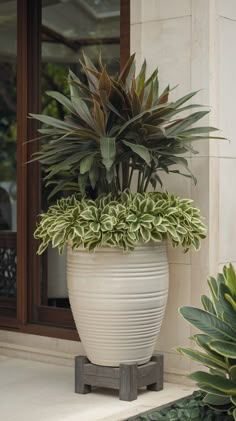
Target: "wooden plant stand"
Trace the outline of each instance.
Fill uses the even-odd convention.
[[[157,354],[152,357],[151,361],[143,365],[139,366],[136,364],[121,364],[120,367],[109,367],[94,365],[84,356],[79,356],[75,357],[75,393],[84,394],[90,393],[92,390],[92,386],[105,387],[119,390],[119,396],[120,400],[129,401],[137,400],[138,389],[146,386],[148,390],[159,391],[163,389],[163,355]]]

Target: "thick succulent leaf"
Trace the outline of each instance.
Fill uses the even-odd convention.
[[[236,274],[234,268],[232,264],[229,264],[229,266],[224,266],[223,271],[224,276],[226,281],[226,283],[230,290],[232,294],[234,294],[236,297]]]
[[[236,365],[232,365],[234,366],[231,366],[229,370],[230,378],[232,380],[235,382],[236,382]]]
[[[204,398],[203,401],[206,404],[215,406],[222,405],[226,405],[230,403],[231,401],[229,396],[221,396],[213,394],[208,393]]]
[[[214,277],[210,277],[208,280],[208,284],[211,291],[212,297],[215,298],[213,299],[218,298],[218,285],[216,279]]]
[[[226,364],[220,359],[216,357],[190,348],[185,348],[179,347],[175,349],[181,354],[187,356],[191,359],[200,363],[201,364],[205,365],[206,367],[213,368],[220,370],[227,370],[227,364]]]
[[[224,360],[224,357],[223,357],[216,353],[209,347],[209,342],[213,339],[209,336],[204,334],[194,334],[191,339],[193,339],[199,347],[203,348],[208,354],[212,355],[218,359],[220,359]]]
[[[218,339],[227,340],[229,339],[233,341],[236,335],[236,331],[231,328],[228,324],[214,315],[209,313],[204,310],[192,307],[185,306],[180,308],[180,312],[183,317],[190,323],[194,326],[213,338]]]
[[[235,421],[236,419],[236,409],[234,409],[232,414],[234,418]]]
[[[235,326],[236,324],[236,312],[235,310],[225,297],[226,296],[231,296],[231,293],[227,285],[225,284],[220,283],[219,286],[219,302],[222,307],[222,309],[224,312],[224,319],[233,326]]]
[[[225,284],[226,282],[225,278],[223,274],[224,273],[218,273],[217,276],[217,281],[218,283],[222,283]]]
[[[225,357],[236,359],[236,335],[235,338],[235,342],[234,343],[227,341],[218,340],[214,340],[210,341],[209,346],[212,350],[216,352]]]
[[[206,392],[207,393],[214,394],[218,396],[229,396],[229,395],[222,391],[217,389],[212,386],[210,386],[204,383],[197,383],[198,388]]]
[[[216,315],[216,313],[215,308],[213,303],[206,295],[202,295],[201,300],[203,306],[205,310],[212,314]]]
[[[220,376],[210,374],[202,371],[198,371],[189,375],[190,378],[198,383],[205,384],[214,388],[215,389],[225,393],[227,395],[236,395],[236,383],[228,379],[224,378]]]
[[[231,306],[234,310],[236,313],[236,301],[232,298],[231,294],[227,294],[227,292],[225,295],[225,299],[229,302]]]
[[[230,398],[232,403],[236,406],[236,396],[231,396]]]

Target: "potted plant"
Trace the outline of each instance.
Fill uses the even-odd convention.
[[[189,199],[182,199],[168,193],[155,191],[158,185],[162,186],[161,173],[172,173],[194,178],[188,167],[188,162],[182,155],[186,153],[197,153],[192,147],[193,140],[209,138],[209,133],[215,129],[211,127],[191,127],[210,111],[193,111],[195,105],[185,105],[197,92],[191,93],[175,101],[169,101],[169,85],[163,92],[159,92],[158,71],[154,72],[146,79],[146,61],[136,77],[134,55],[132,55],[119,75],[109,76],[99,57],[97,68],[85,55],[81,63],[88,84],[83,83],[73,72],[69,71],[68,82],[70,90],[70,98],[58,92],[46,92],[49,96],[61,103],[69,113],[63,121],[49,116],[30,114],[34,118],[47,125],[39,130],[42,137],[42,147],[34,158],[42,163],[46,172],[46,185],[51,187],[51,196],[61,193],[62,197],[41,216],[34,236],[41,242],[38,253],[43,253],[50,244],[61,253],[67,246],[67,277],[70,303],[79,334],[90,361],[98,365],[115,366],[127,362],[146,363],[151,357],[164,315],[168,291],[168,263],[166,249],[166,239],[170,239],[174,247],[181,245],[186,251],[191,247],[199,249],[201,239],[205,237],[206,231],[198,209],[194,207]],[[155,192],[148,192],[151,186]]]
[[[208,281],[211,297],[204,295],[201,298],[203,309],[199,308],[186,306],[180,308],[181,315],[190,323],[203,333],[197,333],[190,338],[194,344],[194,348],[178,347],[177,351],[207,368],[209,372],[203,371],[197,371],[189,376],[205,394],[203,403],[210,406],[216,410],[216,412],[222,412],[227,419],[227,414],[232,415],[232,419],[236,420],[236,331],[235,327],[236,319],[236,275],[234,267],[231,265],[223,267],[223,273],[219,273],[217,278],[211,277]]]

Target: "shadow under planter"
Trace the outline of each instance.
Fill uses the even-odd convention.
[[[146,386],[148,390],[159,391],[163,389],[163,355],[159,354],[155,354],[148,363],[142,365],[132,364],[122,364],[118,367],[110,367],[100,366],[93,364],[84,356],[77,356],[75,359],[75,393],[84,394],[90,393],[92,390],[92,386],[103,387],[119,390],[119,396],[120,400],[129,401],[137,400],[138,389]]]

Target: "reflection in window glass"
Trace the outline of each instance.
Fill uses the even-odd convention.
[[[109,71],[115,73],[119,72],[120,44],[120,0],[44,0],[42,4],[42,67],[41,71],[42,101],[42,112],[58,118],[63,118],[64,110],[62,106],[45,95],[45,91],[54,90],[68,94],[66,80],[69,68],[83,80],[83,76],[79,63],[79,59],[83,51],[96,64],[100,51]],[[47,252],[47,259],[43,258],[42,304],[60,307],[69,307],[66,280],[66,254],[59,257],[57,251],[49,248]],[[42,187],[42,206],[45,211],[50,204],[47,199],[49,192],[48,188]]]
[[[0,3],[0,309],[4,309],[4,314],[8,316],[14,315],[15,310],[16,292],[16,141],[17,137],[16,120],[16,110],[17,106],[16,93],[16,34],[16,1],[4,1]]]

